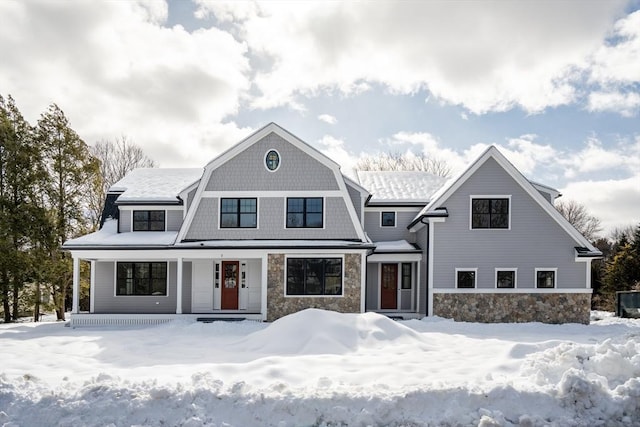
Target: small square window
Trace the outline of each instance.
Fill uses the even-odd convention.
[[[381,212],[381,226],[384,227],[395,227],[396,225],[396,213],[394,212]]]
[[[540,270],[536,269],[536,288],[556,288],[556,274],[555,270],[544,270],[540,269]]]
[[[456,288],[476,288],[476,270],[475,269],[471,270],[456,270],[456,281],[457,279]]]
[[[496,270],[496,288],[516,288],[516,270]]]

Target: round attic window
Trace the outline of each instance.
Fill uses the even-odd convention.
[[[272,150],[268,151],[265,157],[265,164],[268,170],[271,171],[275,171],[279,168],[280,164],[280,157],[279,153],[275,150]]]

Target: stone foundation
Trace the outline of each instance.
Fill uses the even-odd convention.
[[[343,292],[343,297],[285,297],[285,254],[268,254],[267,312],[267,321],[273,321],[281,317],[309,308],[317,308],[346,313],[360,313],[362,287],[361,272],[361,254],[345,254],[343,267],[344,271]]]
[[[491,293],[487,294],[473,293],[444,293],[442,294],[434,294],[433,306],[435,315],[460,321],[496,323],[503,322],[539,322],[556,324],[561,323],[579,323],[588,324],[590,317],[591,293],[566,294],[556,293],[557,294],[537,293],[526,294],[520,293]]]

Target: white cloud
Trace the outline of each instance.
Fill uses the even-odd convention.
[[[318,118],[319,120],[332,125],[337,123],[337,119],[333,116],[328,114],[322,114],[318,116]]]
[[[200,15],[211,13],[225,22],[233,22],[240,37],[247,42],[251,53],[271,65],[257,71],[254,82],[261,95],[252,101],[255,107],[266,108],[294,103],[298,94],[312,96],[336,88],[346,94],[354,94],[363,83],[381,83],[394,93],[409,93],[425,88],[445,102],[462,105],[472,112],[503,111],[518,106],[529,112],[539,112],[548,107],[569,104],[579,97],[575,85],[619,15],[626,1],[588,2],[578,6],[572,2],[516,2],[492,1],[459,3],[455,2],[292,2],[236,3],[200,2]],[[620,31],[632,28],[632,24],[619,24]]]
[[[626,117],[633,117],[640,109],[640,94],[633,92],[623,92],[619,91],[607,92],[596,91],[589,94],[588,99],[588,109],[591,111],[606,111],[617,112]]]
[[[615,170],[632,173],[640,170],[640,136],[633,141],[629,142],[620,141],[616,146],[605,146],[599,139],[592,137],[587,140],[584,147],[577,151],[558,159],[558,162],[565,167],[565,176],[572,178],[578,175],[610,170]]]
[[[360,157],[346,149],[344,141],[329,135],[324,135],[318,142],[320,151],[334,161],[340,164],[342,173],[354,179],[355,177],[355,167]]]
[[[562,188],[563,198],[575,200],[584,205],[590,213],[600,219],[603,227],[602,235],[607,236],[615,229],[630,225],[637,226],[640,222],[640,173],[628,178],[615,180],[588,181],[575,181]]]
[[[0,67],[0,88],[13,96],[28,121],[34,122],[50,102],[56,102],[65,112],[73,127],[88,143],[125,134],[161,164],[185,164],[191,152],[210,153],[219,151],[230,143],[225,138],[240,131],[232,122],[224,123],[225,118],[237,112],[241,98],[249,88],[249,63],[246,44],[235,40],[229,33],[213,28],[189,33],[179,26],[168,28],[161,26],[167,19],[167,4],[159,1],[129,2],[0,2],[3,24],[0,28],[0,50],[4,53]],[[222,138],[213,140],[206,138],[213,135]],[[202,157],[198,157],[198,164],[202,164]]]

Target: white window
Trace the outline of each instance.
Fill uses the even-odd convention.
[[[517,288],[517,268],[495,268],[495,278],[496,288]]]
[[[456,268],[455,271],[456,288],[476,288],[477,276],[477,268]]]
[[[557,268],[535,268],[535,278],[536,288],[542,288],[540,289],[551,288],[556,288],[557,284]]]

